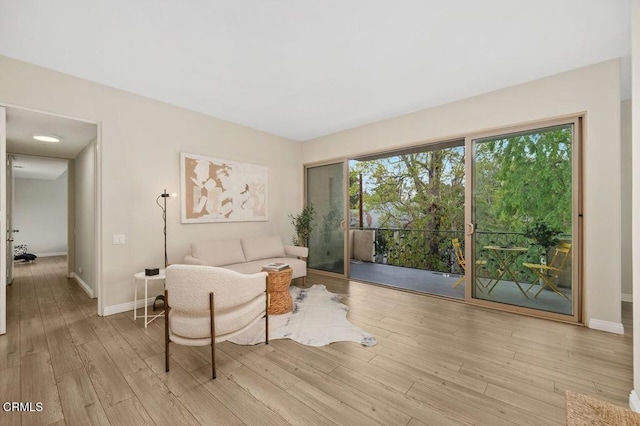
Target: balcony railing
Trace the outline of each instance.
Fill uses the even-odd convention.
[[[434,231],[422,229],[384,228],[364,228],[352,228],[352,229],[373,231],[374,235],[373,250],[373,259],[375,263],[427,270],[444,273],[464,274],[456,260],[451,240],[456,237],[464,245],[464,231]],[[475,231],[475,242],[479,259],[487,260],[487,269],[484,273],[494,277],[498,274],[498,262],[481,247],[490,246],[512,246],[525,247],[530,249],[517,258],[511,268],[514,273],[524,282],[530,282],[535,277],[531,270],[523,266],[524,262],[539,263],[544,259],[542,247],[533,244],[523,233],[513,232],[489,232]],[[562,239],[571,239],[570,235],[563,235]]]

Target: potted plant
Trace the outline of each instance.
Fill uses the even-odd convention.
[[[295,235],[292,239],[293,244],[297,246],[308,247],[310,234],[315,226],[314,222],[315,212],[313,204],[311,203],[306,206],[303,209],[298,215],[289,215],[291,222],[295,229]]]
[[[547,264],[547,255],[550,249],[558,244],[560,240],[559,237],[562,232],[560,229],[556,228],[544,221],[538,220],[526,227],[524,233],[525,237],[529,238],[537,245],[543,248],[543,253],[541,256],[544,260],[543,264]]]

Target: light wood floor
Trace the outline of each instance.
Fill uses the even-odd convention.
[[[172,372],[164,373],[163,322],[154,322],[145,330],[140,319],[135,323],[130,312],[106,317],[96,316],[96,304],[74,282],[65,278],[65,265],[60,258],[42,258],[32,265],[17,265],[15,283],[8,288],[8,333],[0,337],[0,400],[44,403],[43,412],[9,413],[0,411],[0,424],[32,425],[147,424],[268,425],[272,424],[411,425],[481,424],[486,425],[519,424],[534,425],[565,424],[565,390],[570,389],[626,406],[632,385],[632,347],[630,307],[624,307],[625,336],[620,336],[569,325],[486,310],[459,303],[368,285],[311,275],[309,283],[326,283],[331,291],[347,294],[343,299],[350,307],[348,319],[377,336],[378,346],[365,348],[353,343],[339,343],[319,348],[306,347],[287,340],[275,340],[269,346],[243,347],[226,342],[218,346],[218,379],[211,381],[209,349],[172,346]]]

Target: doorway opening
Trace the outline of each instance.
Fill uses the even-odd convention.
[[[452,241],[464,239],[465,154],[464,139],[349,160],[349,262],[350,278],[457,299],[465,299],[465,293],[462,281],[464,273],[454,253]]]
[[[36,259],[57,256],[66,256],[67,276],[74,279],[91,298],[99,298],[98,283],[98,258],[96,201],[97,197],[97,164],[98,124],[14,107],[5,107],[4,111],[6,115],[5,133],[6,137],[6,231],[7,235],[6,256],[6,283],[11,284],[13,277],[13,267],[19,267],[26,259],[18,254],[24,252],[36,255]]]
[[[7,211],[10,215],[11,231],[13,242],[13,251],[10,246],[8,252],[14,259],[7,259],[7,285],[12,283],[14,269],[44,257],[63,257],[67,263],[68,249],[68,189],[69,183],[68,160],[19,155],[8,153],[8,172],[13,178],[7,182],[10,189],[8,193]]]

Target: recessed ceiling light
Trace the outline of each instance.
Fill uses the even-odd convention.
[[[60,142],[61,138],[59,136],[53,135],[49,135],[33,134],[33,139],[44,142],[56,143]]]

